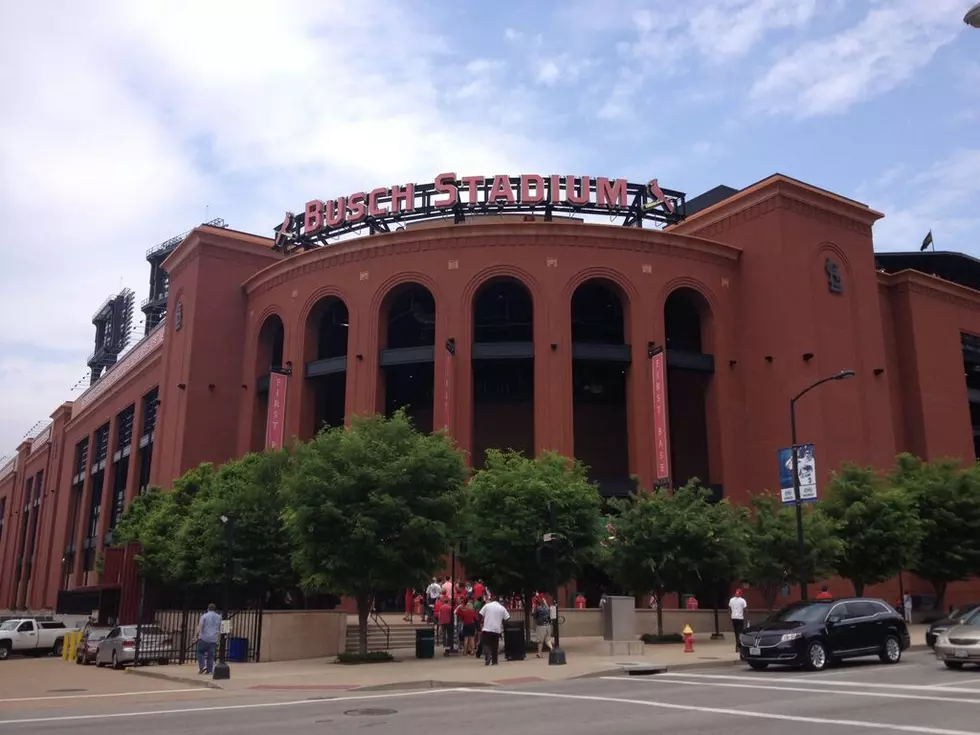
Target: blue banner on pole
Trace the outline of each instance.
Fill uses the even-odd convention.
[[[805,444],[796,446],[797,454],[798,481],[801,501],[805,503],[812,503],[818,500],[816,480],[814,444]],[[793,486],[792,471],[792,448],[780,448],[778,452],[780,486],[782,503],[786,505],[795,505],[795,494]]]

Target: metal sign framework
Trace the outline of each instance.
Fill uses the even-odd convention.
[[[464,200],[468,189],[461,179],[455,179],[456,203],[451,207],[436,207],[434,197],[443,195],[434,182],[414,185],[414,197],[410,211],[389,212],[383,216],[366,216],[355,222],[346,221],[334,227],[324,226],[310,235],[303,231],[304,215],[287,212],[282,223],[274,228],[274,249],[288,253],[299,249],[308,250],[328,245],[335,238],[367,229],[371,235],[391,231],[391,225],[452,217],[455,225],[463,223],[468,216],[521,212],[550,221],[554,212],[574,214],[622,217],[621,226],[642,228],[645,220],[665,225],[678,223],[685,218],[685,194],[679,191],[659,188],[655,179],[645,184],[626,183],[628,206],[596,203],[597,182],[595,178],[585,177],[590,197],[586,204],[572,204],[563,197],[557,203],[552,200],[552,177],[543,177],[544,201],[530,203],[521,201],[521,176],[511,176],[509,181],[514,201],[488,201],[493,183],[492,176],[476,186],[483,200],[473,203]],[[582,192],[582,177],[563,177],[566,193],[572,185],[577,192]],[[389,190],[377,198],[378,205],[390,205],[391,195]]]

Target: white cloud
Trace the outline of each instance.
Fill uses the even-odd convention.
[[[693,41],[705,56],[720,62],[747,54],[771,31],[801,27],[812,19],[818,9],[818,0],[720,0],[704,6],[697,10],[690,22],[690,33]]]
[[[865,99],[894,89],[931,60],[937,50],[954,38],[962,26],[956,11],[963,4],[957,0],[890,0],[873,3],[865,16],[853,27],[818,40],[808,42],[775,63],[752,87],[750,97],[757,108],[770,113],[781,113],[802,117],[839,113]]]
[[[875,248],[881,251],[908,250],[917,248],[928,231],[932,229],[936,249],[969,252],[977,255],[976,234],[980,229],[980,213],[974,204],[980,200],[980,148],[958,150],[921,172],[903,176],[898,183],[890,168],[869,191],[869,203],[886,214],[874,227]]]
[[[143,253],[149,247],[210,217],[222,216],[235,228],[269,233],[283,210],[314,195],[331,196],[362,186],[427,178],[439,171],[513,171],[557,168],[574,156],[575,146],[558,146],[538,124],[533,99],[522,86],[498,83],[494,63],[473,72],[497,87],[489,102],[479,95],[458,95],[456,68],[462,68],[472,53],[430,30],[434,26],[411,6],[389,2],[352,6],[342,3],[252,2],[246,10],[230,0],[131,3],[117,0],[85,7],[65,2],[5,5],[0,35],[0,92],[7,101],[0,116],[0,212],[5,228],[0,267],[0,309],[10,316],[0,328],[0,407],[0,454],[12,450],[25,430],[70,396],[68,389],[82,373],[92,341],[91,313],[121,282],[144,296],[149,271]],[[27,372],[31,381],[7,379]]]
[[[513,28],[507,27],[504,32],[504,37],[506,41],[513,42],[519,40],[523,37],[523,34],[519,31]]]

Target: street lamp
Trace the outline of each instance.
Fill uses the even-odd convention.
[[[798,568],[801,599],[808,600],[806,562],[804,538],[802,501],[801,497],[798,472],[798,457],[797,434],[795,414],[795,403],[813,389],[827,382],[848,379],[855,376],[854,370],[843,370],[835,374],[816,381],[795,395],[790,401],[790,414],[792,442],[791,448],[792,464],[792,477],[796,514],[798,557]]]
[[[980,28],[980,2],[969,9],[964,17],[964,22],[974,28]]]

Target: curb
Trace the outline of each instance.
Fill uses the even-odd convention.
[[[379,692],[401,690],[442,689],[465,688],[493,688],[499,686],[495,683],[481,682],[454,682],[431,680],[409,682],[397,682],[385,684],[363,686],[354,688],[348,691],[357,692]]]
[[[204,687],[214,689],[223,689],[223,687],[215,683],[209,679],[200,679],[192,677],[171,675],[160,672],[129,667],[125,670],[126,674],[185,684],[196,687]]]

